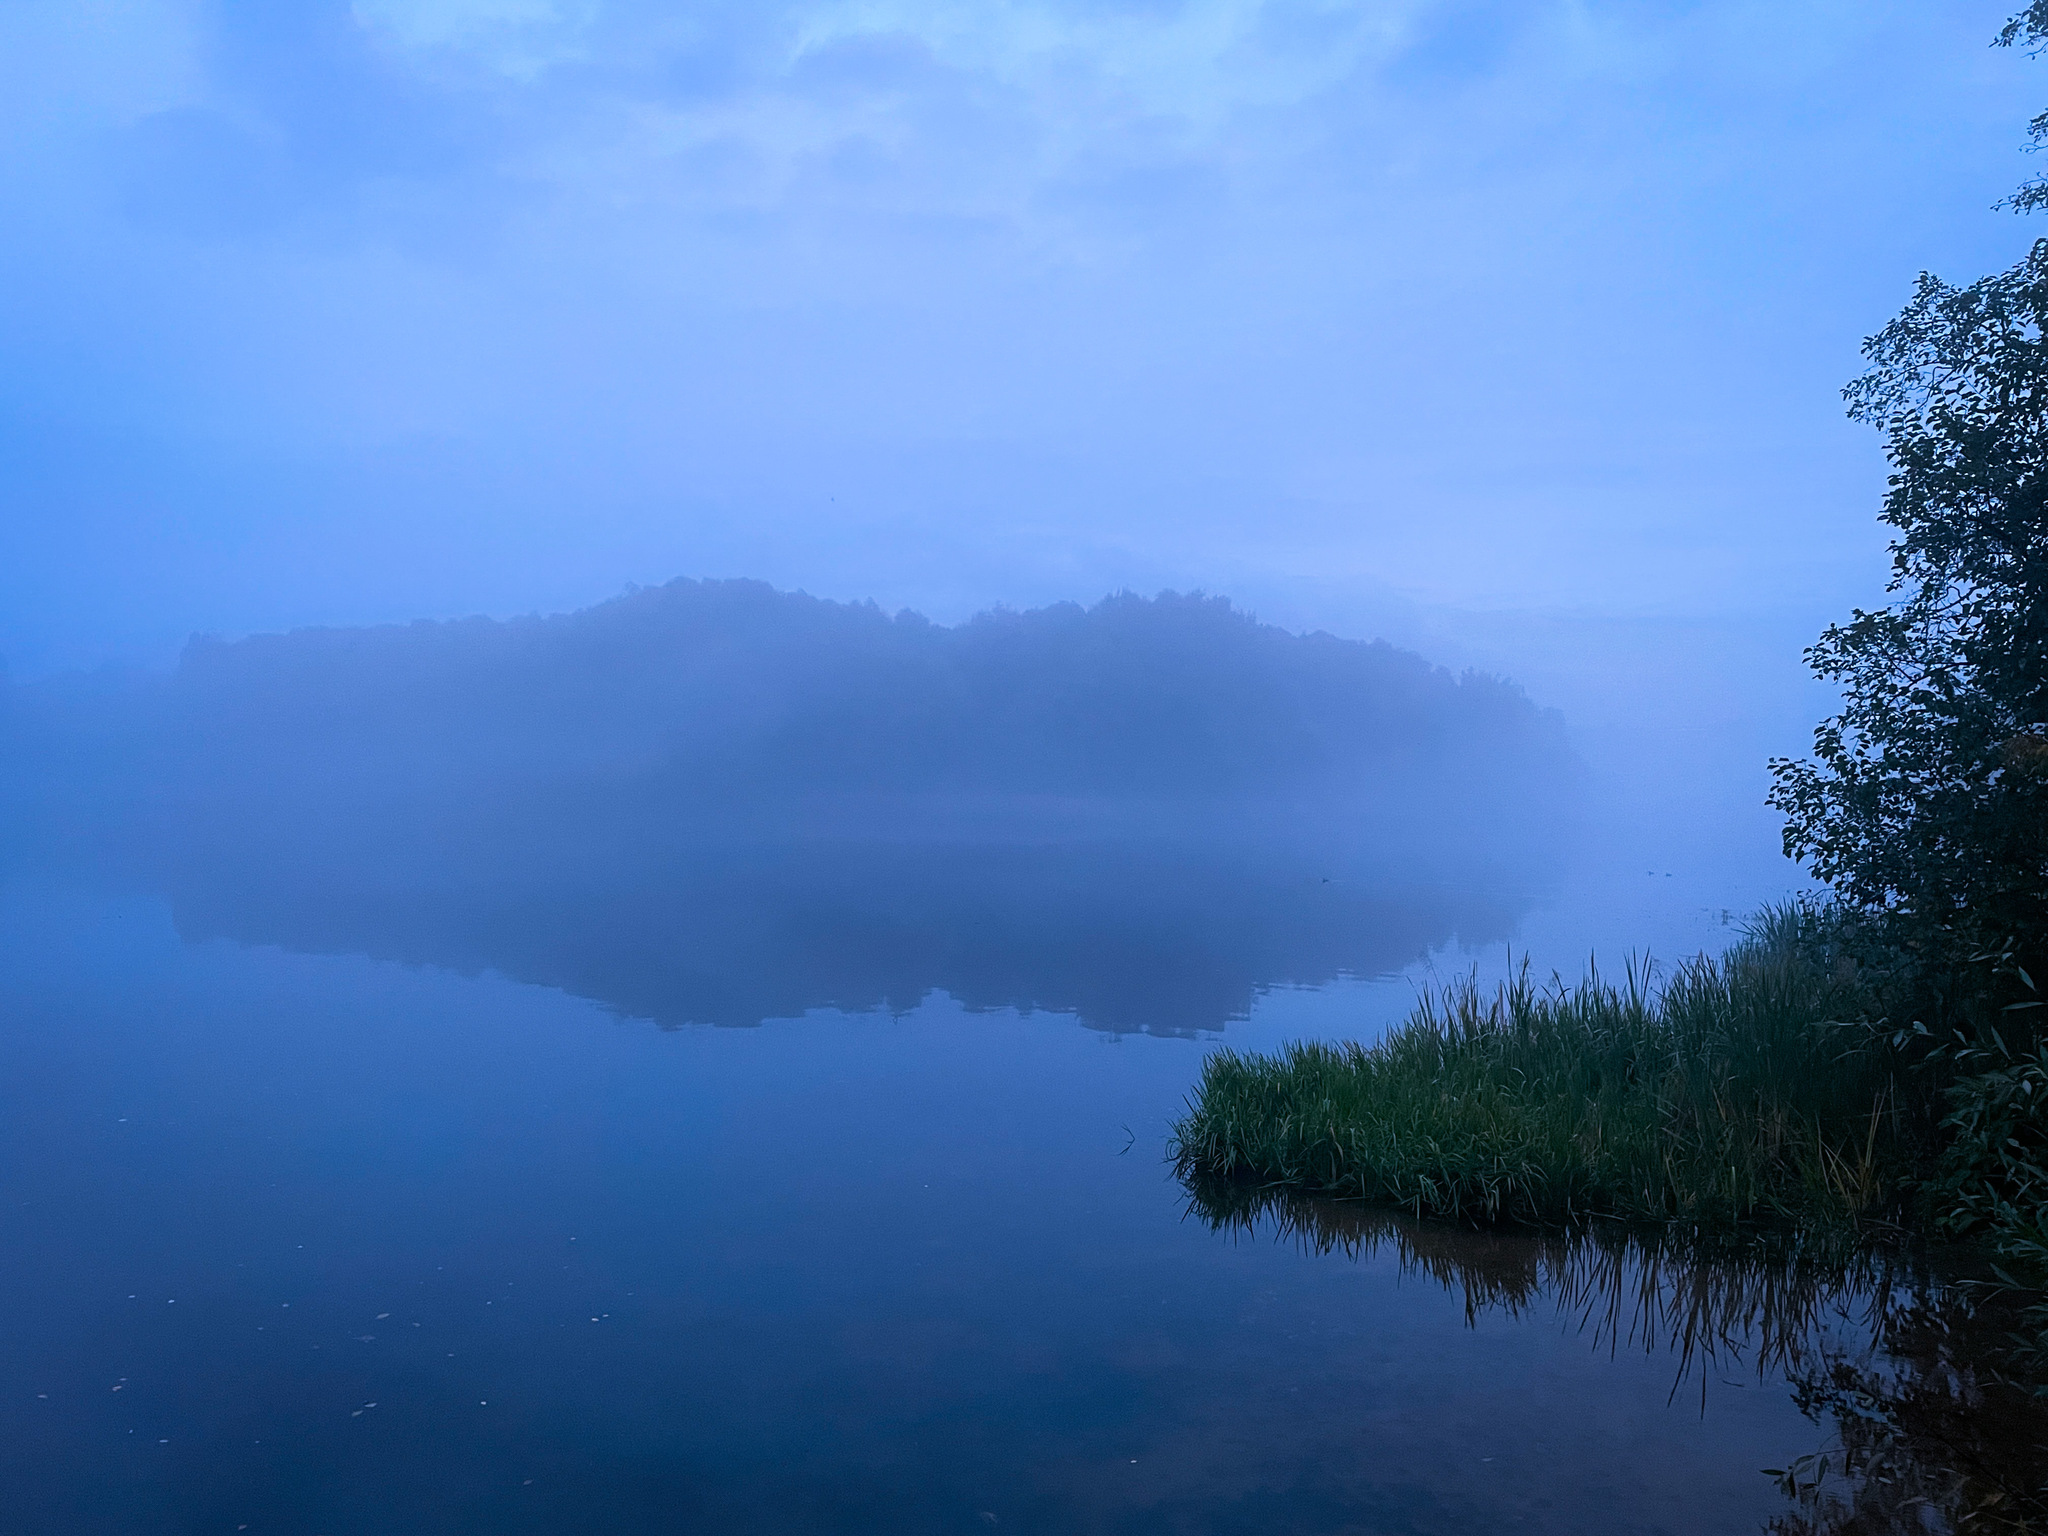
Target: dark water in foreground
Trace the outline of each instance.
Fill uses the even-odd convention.
[[[145,884],[20,876],[0,888],[0,1463],[8,1532],[1164,1532],[1717,1532],[1759,1529],[1795,1508],[1764,1472],[1828,1444],[1787,1377],[1835,1358],[1897,1373],[1873,1341],[1873,1318],[1913,1300],[1901,1276],[1785,1284],[1615,1250],[1576,1257],[1540,1243],[1258,1211],[1193,1211],[1163,1163],[1163,1136],[1217,1027],[1237,1046],[1364,1029],[1400,1010],[1411,984],[1370,980],[1467,934],[1491,942],[1504,919],[1449,914],[1296,963],[1286,940],[1176,923],[1169,902],[1126,931],[1007,919],[1037,960],[949,950],[851,988],[897,1009],[810,1010],[754,1028],[659,1028],[605,1007],[650,943],[610,913],[580,937],[529,910],[508,933],[536,949],[553,923],[558,960],[515,982],[491,922],[442,910],[409,938],[270,892],[262,901],[165,897]],[[845,905],[775,907],[776,942],[704,960],[698,977],[818,950],[820,933],[872,961],[887,933],[846,934]],[[1195,953],[1224,954],[1166,1030],[1118,974],[1171,975]],[[807,997],[828,985],[763,974],[760,995]]]

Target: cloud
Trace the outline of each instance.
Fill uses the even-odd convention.
[[[737,47],[746,53],[755,84],[768,87],[799,75],[818,58],[881,43],[908,43],[945,69],[1004,86],[1072,99],[1089,95],[1136,110],[1212,125],[1238,107],[1286,105],[1328,88],[1362,64],[1390,57],[1409,39],[1420,16],[1443,8],[1444,0],[1128,0],[1094,4],[1041,0],[799,0],[750,7],[698,6],[680,19],[672,8],[593,0],[354,0],[352,15],[379,42],[430,67],[454,54],[534,84],[552,64],[583,61],[614,82],[632,73],[649,79],[680,58]]]
[[[491,71],[519,80],[534,80],[549,68],[586,56],[585,36],[598,13],[597,0],[354,0],[350,10],[357,23],[383,43],[398,50],[435,55],[460,54]]]
[[[541,100],[555,130],[516,161],[517,173],[556,186],[593,190],[629,202],[677,197],[753,208],[815,195],[824,182],[917,206],[1014,217],[1035,188],[1091,163],[1213,155],[1242,113],[1290,109],[1396,59],[1443,0],[1209,0],[1081,5],[1049,0],[810,0],[746,8],[708,4],[680,21],[666,7],[569,5],[556,0],[357,0],[354,17],[395,59],[448,87],[450,60],[467,60],[479,80],[510,79]],[[745,178],[704,176],[707,164],[748,166]]]
[[[1185,0],[1177,4],[1058,4],[1027,0],[842,0],[798,10],[798,57],[856,39],[894,35],[914,39],[948,67],[1070,98],[1087,93],[1127,102],[1140,110],[1211,127],[1241,107],[1289,105],[1330,87],[1362,66],[1395,53],[1433,0]]]

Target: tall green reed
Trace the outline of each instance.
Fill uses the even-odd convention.
[[[1490,992],[1469,978],[1424,996],[1407,1021],[1375,1045],[1298,1043],[1271,1055],[1214,1053],[1175,1134],[1175,1156],[1183,1175],[1249,1181],[1401,1206],[1423,1215],[1556,1226],[1599,1215],[1712,1229],[1771,1219],[1858,1219],[1887,1205],[1899,1184],[1902,1121],[1895,1064],[1885,1032],[1854,1021],[1861,999],[1803,932],[1809,915],[1792,906],[1766,912],[1726,954],[1684,962],[1664,977],[1632,963],[1617,983],[1590,970],[1581,984],[1537,986],[1527,967]]]

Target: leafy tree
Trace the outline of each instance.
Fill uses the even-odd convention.
[[[2037,54],[2048,40],[2048,0],[2034,0],[2027,9],[2008,21],[1996,39],[1997,46],[2008,47],[2021,44]],[[2007,203],[2022,212],[2048,206],[2048,179],[2036,177],[2026,182]],[[2029,132],[2037,147],[2048,142],[2048,111],[2036,116],[2029,125]]]
[[[2048,930],[2048,241],[2038,241],[2018,265],[1960,288],[1922,273],[1910,304],[1863,348],[1871,368],[1845,390],[1851,416],[1883,431],[1892,470],[1881,519],[1894,528],[1890,604],[1829,627],[1806,655],[1816,675],[1840,687],[1844,708],[1815,731],[1815,760],[1776,760],[1772,804],[1786,813],[1785,846],[1911,960],[1910,972],[1939,991],[1974,970],[1968,994],[2002,1014],[2039,1008]],[[2000,44],[2048,45],[2048,0],[2039,0],[2001,33]],[[2021,208],[2048,206],[2048,182],[2033,181],[2010,202]],[[2048,142],[2048,112],[2032,125],[2036,139]],[[1974,961],[1991,963],[1991,993]]]

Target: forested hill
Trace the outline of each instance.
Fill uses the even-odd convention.
[[[186,650],[166,698],[168,724],[182,772],[358,786],[387,777],[416,787],[601,778],[706,804],[787,796],[945,794],[1126,799],[1375,797],[1395,790],[1492,788],[1519,801],[1555,787],[1571,770],[1560,723],[1508,682],[1449,673],[1399,648],[1265,626],[1220,598],[1169,594],[982,614],[955,627],[741,581],[678,581],[560,616],[297,631],[230,642],[196,638]]]

